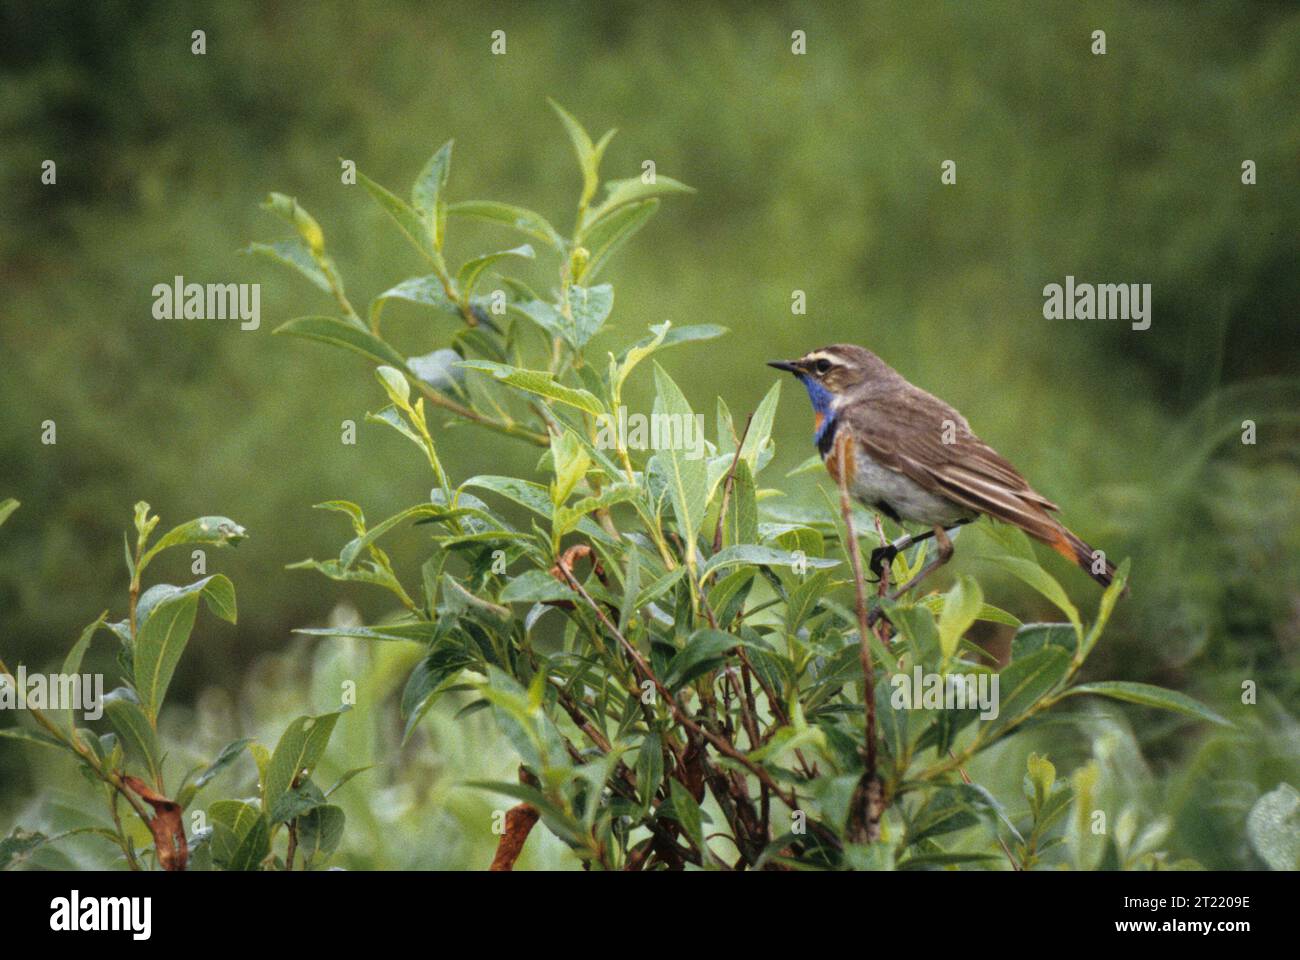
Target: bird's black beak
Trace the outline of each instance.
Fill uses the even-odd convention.
[[[798,375],[802,372],[797,362],[787,361],[770,361],[766,364],[771,367]]]

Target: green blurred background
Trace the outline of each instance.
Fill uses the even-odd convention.
[[[519,202],[568,227],[579,181],[570,148],[544,97],[556,97],[594,132],[620,127],[603,165],[607,177],[636,176],[646,158],[699,193],[671,200],[614,261],[615,317],[591,350],[618,349],[659,321],[724,323],[729,338],[664,354],[665,364],[702,411],[720,394],[742,416],[773,382],[762,362],[840,340],[861,343],[957,408],[1064,510],[1064,520],[1114,558],[1133,557],[1132,599],[1122,605],[1092,673],[1184,688],[1238,721],[1233,733],[1122,711],[1027,736],[983,762],[983,780],[1014,794],[1029,747],[1048,751],[1061,767],[1110,750],[1128,801],[1172,821],[1171,849],[1211,866],[1258,867],[1242,826],[1253,798],[1285,781],[1300,785],[1300,487],[1297,227],[1300,223],[1300,11],[1293,3],[789,4],[552,3],[548,4],[1,3],[0,204],[0,494],[24,503],[0,533],[0,647],[8,660],[49,669],[101,608],[121,615],[127,583],[120,542],[137,498],[150,501],[166,526],[198,514],[228,514],[250,529],[248,542],[208,558],[239,590],[239,626],[202,619],[176,680],[172,727],[200,759],[240,732],[271,737],[330,675],[362,657],[377,699],[401,682],[404,652],[303,645],[289,631],[337,616],[383,616],[382,598],[284,565],[337,552],[347,530],[310,504],[341,496],[380,518],[427,495],[428,478],[398,437],[362,422],[379,393],[359,358],[269,333],[281,320],[333,307],[307,284],[239,249],[284,232],[257,204],[270,189],[292,194],[319,219],[355,302],[422,271],[414,253],[359,188],[339,183],[340,156],[400,194],[442,141],[455,137],[450,196]],[[386,747],[398,722],[388,707],[353,716],[353,751],[384,763],[345,790],[353,827],[342,862],[356,866],[485,866],[493,844],[481,825],[494,802],[455,787],[471,775],[508,776],[512,763],[484,715],[453,722],[451,703],[396,760]],[[151,288],[178,275],[195,282],[262,282],[262,329],[242,333],[234,322],[154,320]],[[1152,283],[1152,328],[1139,332],[1120,321],[1045,321],[1041,289],[1071,274],[1082,281]],[[59,821],[60,794],[37,787],[68,772],[9,744],[0,746],[0,825]],[[820,503],[818,474],[783,477],[810,453],[807,401],[787,383],[777,422],[778,457],[764,484],[786,488],[790,503]],[[534,474],[536,449],[458,427],[440,437],[454,481],[480,472]],[[398,303],[387,314],[411,353],[446,345],[451,323]],[[1030,619],[1036,602],[959,550],[957,569],[976,571],[994,600]],[[452,259],[489,249],[501,233],[453,222]],[[534,840],[522,865],[573,865],[561,847]],[[399,570],[425,555],[418,528],[392,540]],[[1087,610],[1096,594],[1085,576],[1047,560]],[[154,571],[170,581],[189,575],[180,556]],[[339,443],[342,420],[361,423],[356,447]],[[791,315],[792,290],[807,292],[808,314]],[[40,184],[43,160],[57,162],[57,186]],[[192,30],[206,31],[207,55],[190,54]],[[940,184],[942,161],[957,162],[957,185]],[[57,421],[57,445],[39,443],[44,420]],[[790,53],[794,29],[807,31],[807,55]],[[1244,680],[1258,684],[1258,704],[1240,705]],[[1090,53],[1094,29],[1106,30],[1107,55]],[[496,29],[507,31],[507,55],[488,51]],[[1241,184],[1242,161],[1256,162],[1258,184]],[[1240,442],[1244,419],[1257,422],[1258,443]]]

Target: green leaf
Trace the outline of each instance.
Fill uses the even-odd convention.
[[[611,365],[610,386],[611,395],[617,399],[621,399],[622,388],[627,377],[635,366],[653,353],[663,344],[671,326],[671,321],[666,321],[658,327],[653,326],[649,327],[654,335],[649,339],[641,341],[626,352],[621,360],[613,361]]]
[[[605,148],[615,132],[612,130],[606,133],[599,146],[593,145],[590,137],[579,122],[553,99],[548,98],[548,102],[559,117],[568,134],[583,177],[583,185],[579,206],[585,206],[594,195],[599,181],[599,166]]]
[[[322,230],[315,219],[291,197],[272,191],[261,205],[262,208],[275,213],[296,229],[300,237],[309,250],[311,255],[318,256],[324,252],[324,238]]]
[[[515,248],[486,254],[466,261],[462,266],[456,279],[460,294],[464,298],[468,298],[484,270],[500,259],[511,256],[526,259],[535,259],[535,254],[533,249],[528,243]]]
[[[695,189],[668,176],[656,175],[652,182],[648,183],[641,177],[609,181],[606,185],[606,197],[599,206],[589,211],[584,221],[583,230],[588,230],[615,211],[624,206],[654,197],[672,194],[695,193]]]
[[[441,270],[445,269],[434,235],[433,224],[425,219],[415,210],[385,188],[359,172],[357,176],[359,181],[385,213],[392,219],[402,233],[422,255]]]
[[[272,826],[299,818],[325,802],[324,795],[311,779],[305,779],[299,786],[292,787],[280,797],[268,815]]]
[[[747,462],[752,473],[756,476],[763,465],[760,461],[760,456],[768,445],[770,438],[780,394],[781,380],[776,380],[756,409],[750,423],[749,430],[741,449],[741,458]]]
[[[6,498],[0,502],[0,526],[17,510],[20,505],[19,501],[13,498]]]
[[[183,587],[161,584],[152,587],[142,596],[137,607],[138,631],[133,651],[134,684],[142,706],[151,723],[155,722],[177,664],[189,640],[194,624],[200,597],[205,599],[211,612],[231,623],[237,622],[234,588],[227,576],[217,574]]]
[[[440,250],[442,246],[446,204],[443,198],[449,172],[453,141],[448,141],[430,158],[412,186],[411,196],[413,209],[420,215],[433,237],[435,245]]]
[[[640,744],[636,765],[636,778],[642,816],[646,814],[653,806],[658,789],[663,780],[664,770],[661,739],[658,733],[652,732],[646,735]]]
[[[586,288],[576,285],[570,286],[567,295],[568,316],[550,301],[532,300],[511,304],[512,309],[538,325],[550,335],[561,337],[576,350],[581,350],[600,329],[608,318],[612,310],[613,300],[613,289],[609,284]]]
[[[316,807],[298,821],[298,849],[304,859],[304,864],[310,865],[318,859],[328,857],[338,848],[344,834],[346,823],[346,815],[341,807],[329,804]]]
[[[331,787],[324,791],[324,796],[328,798],[357,776],[374,768],[376,764],[369,764],[364,766],[350,769],[340,776],[340,777]]]
[[[255,871],[259,869],[262,862],[270,853],[271,834],[270,825],[266,817],[260,815],[252,824],[236,849],[232,857],[227,861],[225,869],[229,871]]]
[[[195,789],[200,789],[205,786],[223,770],[232,764],[244,751],[247,746],[252,742],[252,738],[241,738],[228,743],[208,767],[203,770],[194,782]]]
[[[1078,646],[1078,636],[1069,624],[1045,622],[1023,624],[1013,637],[1011,651],[1013,661],[1028,655],[1047,646],[1057,646],[1073,656]]]
[[[83,659],[93,637],[100,629],[106,627],[107,610],[93,622],[84,628],[78,639],[68,653],[60,670],[61,677],[72,677],[80,673]],[[75,735],[76,727],[73,704],[69,703],[67,709],[67,717],[70,729]]]
[[[532,371],[484,360],[461,361],[458,366],[490,374],[498,380],[518,389],[571,406],[593,415],[599,415],[606,412],[600,401],[588,391],[567,387],[554,380],[551,374],[541,371]]]
[[[576,285],[569,286],[568,295],[569,310],[573,318],[573,327],[564,335],[576,349],[581,350],[600,330],[612,312],[614,297],[613,287],[608,283],[588,288]]]
[[[438,630],[438,624],[427,621],[411,621],[373,626],[344,626],[320,628],[296,628],[293,632],[297,634],[322,637],[347,638],[380,641],[414,642],[427,644],[432,641]]]
[[[590,282],[595,279],[608,260],[620,247],[643,227],[658,209],[660,201],[656,199],[648,199],[624,206],[595,223],[584,235],[584,244],[589,252],[589,259],[574,280]]]
[[[1063,693],[1062,697],[1086,694],[1094,694],[1158,709],[1168,710],[1227,727],[1235,725],[1198,701],[1179,692],[1143,683],[1120,681],[1097,681],[1071,687]]]
[[[427,354],[408,358],[407,367],[415,377],[437,390],[444,392],[461,392],[464,372],[456,366],[463,358],[455,350],[447,348],[439,348]]]
[[[675,444],[657,454],[665,463],[668,480],[669,497],[682,539],[686,547],[688,565],[695,566],[697,554],[696,540],[703,521],[708,499],[708,467],[704,458],[691,456],[691,451],[681,449]],[[657,411],[666,414],[682,424],[694,420],[695,415],[681,390],[661,366],[655,362],[656,398]]]
[[[545,778],[547,771],[566,767],[569,761],[559,732],[541,707],[515,679],[493,665],[487,666],[488,684],[477,685],[480,692],[491,704],[495,722],[525,762]]]
[[[558,581],[547,572],[542,570],[527,570],[517,576],[512,577],[500,594],[498,600],[502,603],[525,602],[531,603],[570,600],[574,599],[573,591],[566,585]]]
[[[793,567],[798,559],[793,552],[765,546],[751,545],[742,545],[725,548],[709,558],[702,571],[702,577],[724,567],[745,564],[768,567]],[[823,569],[837,566],[841,561],[826,558],[807,556],[803,561],[809,569]]]
[[[729,328],[715,324],[704,324],[675,327],[666,320],[663,324],[650,326],[653,337],[643,339],[620,355],[619,362],[624,363],[630,358],[633,352],[654,344],[654,349],[664,349],[685,343],[705,341],[718,338],[729,332]]]
[[[1056,776],[1055,766],[1045,757],[1041,757],[1036,753],[1031,753],[1027,759],[1026,792],[1036,819],[1053,788]]]
[[[552,519],[553,509],[547,487],[533,482],[511,477],[487,475],[479,475],[465,481],[461,487],[472,487],[488,490],[503,496],[548,520]]]
[[[731,545],[756,544],[759,538],[758,525],[758,512],[754,479],[747,462],[741,458],[736,464],[733,488],[727,503],[727,509],[724,519],[724,544]]]
[[[1070,621],[1078,635],[1082,637],[1082,627],[1078,611],[1062,587],[1056,580],[1034,561],[1010,556],[1000,556],[992,558],[994,562],[1033,588],[1060,609]]]
[[[1257,800],[1247,817],[1247,834],[1257,855],[1274,871],[1300,871],[1300,793],[1288,783],[1283,782]],[[0,868],[4,859],[0,856]]]
[[[128,758],[141,763],[155,785],[162,784],[161,767],[161,753],[155,730],[134,692],[121,686],[103,697],[104,712],[122,744]]]
[[[246,254],[262,256],[287,266],[296,271],[324,293],[333,294],[330,282],[313,257],[310,248],[300,239],[294,238],[270,243],[252,242],[243,250]]]
[[[584,519],[586,514],[601,509],[606,509],[619,503],[634,502],[638,496],[638,488],[628,484],[619,483],[605,487],[599,496],[586,496],[567,506],[557,506],[553,523],[553,537],[560,538],[567,534]]]
[[[187,522],[173,528],[159,540],[141,557],[139,569],[143,570],[152,558],[166,549],[178,545],[199,543],[219,546],[236,545],[247,538],[246,530],[229,518],[220,516],[205,516]]]
[[[280,800],[297,781],[306,779],[325,751],[341,711],[336,711],[316,716],[301,716],[292,721],[282,735],[271,757],[263,782],[263,810],[273,811]]]
[[[362,552],[371,546],[385,534],[402,523],[414,519],[428,518],[435,519],[450,519],[458,516],[460,512],[432,503],[423,503],[407,508],[381,522],[347,543],[340,552],[340,564],[344,570],[350,567]]]
[[[543,216],[525,208],[493,201],[463,201],[448,205],[447,214],[454,216],[463,216],[503,223],[559,251],[564,251],[565,240]]]
[[[269,825],[261,812],[254,805],[238,800],[218,800],[210,804],[207,811],[212,831],[210,843],[214,863],[223,869],[244,870],[255,869],[265,855],[256,856],[257,851],[264,846],[269,854]],[[255,839],[245,847],[245,841],[250,835]]]
[[[20,727],[6,727],[0,729],[0,738],[4,738],[46,746],[64,749],[65,745],[58,739],[42,731],[30,730]]]
[[[1008,665],[999,673],[998,716],[986,722],[981,732],[983,739],[988,742],[1031,709],[1036,703],[1054,689],[1067,673],[1071,662],[1069,655],[1059,647],[1048,646]]]
[[[963,574],[945,596],[944,604],[938,620],[938,627],[941,652],[945,658],[951,658],[956,652],[960,640],[978,617],[983,601],[982,589],[974,579]]]
[[[453,317],[462,318],[460,306],[449,297],[441,280],[435,273],[424,276],[409,278],[381,293],[371,302],[370,313],[371,330],[377,329],[380,315],[383,307],[388,300],[399,300],[433,307]]]
[[[664,674],[663,682],[670,690],[675,692],[699,676],[715,668],[723,662],[727,651],[743,643],[741,639],[718,630],[708,628],[695,631],[688,639],[684,647],[672,657]]]
[[[1079,648],[1078,658],[1081,663],[1089,655],[1107,624],[1116,604],[1123,593],[1128,577],[1130,561],[1126,558],[1118,568],[1110,584],[1104,591],[1100,601],[1097,619],[1083,638]]]
[[[378,337],[358,325],[335,317],[319,316],[308,316],[290,320],[276,329],[275,334],[286,334],[338,346],[355,352],[377,363],[390,365],[400,369],[405,367],[405,361],[401,354]]]
[[[551,503],[558,507],[566,501],[576,486],[585,476],[591,465],[591,460],[585,448],[571,430],[566,430],[557,436],[552,436],[550,447],[555,474],[555,479],[551,487]]]
[[[670,780],[671,798],[671,811],[667,811],[681,826],[686,836],[701,855],[707,864],[709,852],[705,841],[702,822],[703,815],[698,804],[687,788],[677,780]]]
[[[462,651],[453,646],[444,645],[435,649],[416,665],[409,678],[401,698],[400,711],[406,720],[403,736],[403,744],[407,741],[423,717],[433,705],[465,668],[473,665],[473,661]]]

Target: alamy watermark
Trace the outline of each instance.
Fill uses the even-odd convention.
[[[104,680],[103,674],[28,674],[24,665],[17,668],[17,676],[0,673],[0,710],[23,709],[82,711],[83,718],[91,722],[103,716]]]
[[[1043,288],[1043,315],[1045,319],[1076,319],[1123,320],[1131,322],[1132,329],[1142,331],[1151,326],[1151,284],[1076,283],[1073,275],[1067,275],[1064,285],[1051,282]]]
[[[614,449],[643,450],[673,450],[684,451],[688,460],[702,459],[708,453],[704,436],[704,414],[690,415],[655,413],[648,416],[640,413],[629,414],[626,407],[619,405],[616,416],[601,413],[596,420],[597,430],[596,447],[603,450]]]
[[[256,330],[260,325],[260,283],[185,283],[183,276],[177,275],[172,283],[158,283],[151,289],[154,300],[152,315],[158,320],[195,319],[220,320],[239,319],[241,330]]]
[[[984,672],[963,674],[957,673],[925,673],[920,665],[916,665],[911,673],[896,673],[889,679],[892,687],[891,706],[897,710],[979,710],[980,719],[991,720],[998,716],[1000,679],[999,674]]]

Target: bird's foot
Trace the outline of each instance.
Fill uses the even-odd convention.
[[[879,582],[882,576],[885,565],[890,564],[898,553],[898,548],[892,544],[887,544],[872,550],[868,564],[869,569],[875,576],[874,582]]]

